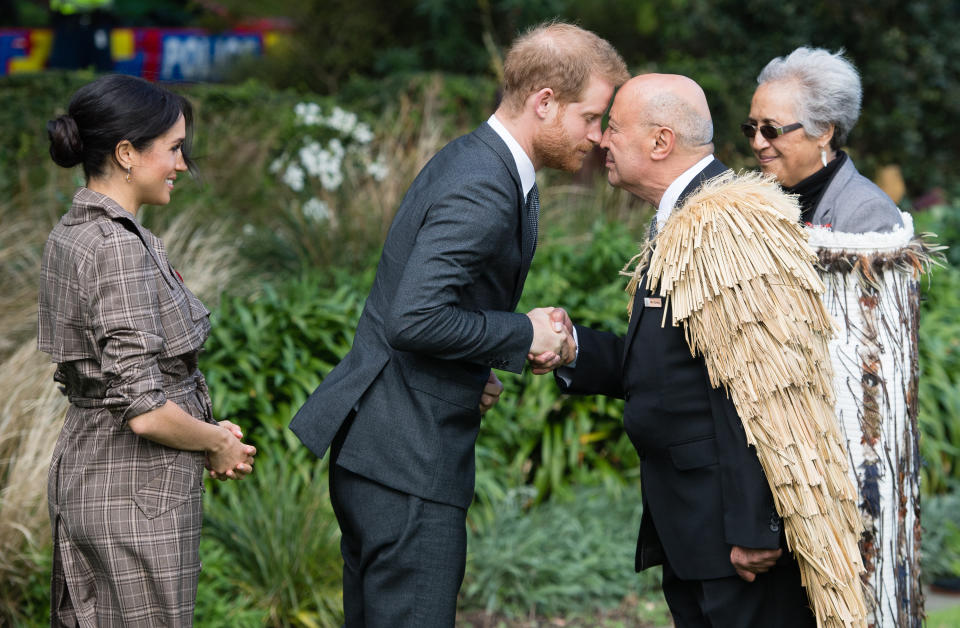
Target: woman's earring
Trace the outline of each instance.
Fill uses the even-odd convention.
[[[127,183],[131,183],[132,166],[128,166],[127,171],[125,178],[125,179]],[[825,161],[825,157],[824,155],[824,159]]]
[[[824,167],[828,166],[827,165],[827,153],[824,147],[821,147],[820,152],[821,160]],[[129,180],[129,174],[128,176],[128,182]]]

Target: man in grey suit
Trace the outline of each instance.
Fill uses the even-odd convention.
[[[521,372],[528,354],[552,353],[559,360],[572,357],[573,345],[562,325],[553,325],[547,308],[514,314],[536,244],[539,201],[534,172],[545,166],[574,172],[601,137],[601,120],[616,86],[629,78],[623,61],[608,42],[576,26],[554,23],[535,28],[518,38],[504,60],[503,102],[484,125],[444,147],[422,170],[402,200],[384,245],[373,286],[359,321],[352,350],[315,391],[293,419],[290,429],[319,457],[330,448],[330,495],[342,533],[344,607],[347,626],[453,626],[466,555],[466,513],[474,491],[474,446],[480,425],[484,388],[495,399],[500,385],[490,368]]]

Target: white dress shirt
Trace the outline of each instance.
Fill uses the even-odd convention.
[[[514,158],[521,181],[522,190],[525,201],[535,182],[535,177],[536,173],[532,162],[530,158],[516,140],[496,117],[495,114],[490,116],[487,122],[497,134],[506,144]]]
[[[661,199],[656,213],[658,230],[663,227],[674,207],[680,195],[683,191],[698,174],[702,171],[715,159],[712,154],[705,157],[684,172],[671,183],[665,191]]]

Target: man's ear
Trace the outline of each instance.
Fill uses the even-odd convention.
[[[549,117],[551,109],[556,108],[556,101],[553,90],[547,87],[540,90],[532,94],[528,98],[528,105],[532,105],[534,111],[537,117],[543,120]]]
[[[671,154],[676,142],[676,137],[674,131],[668,127],[661,126],[656,128],[653,138],[654,142],[653,149],[651,153],[651,159],[656,161],[665,159]]]
[[[124,139],[119,142],[115,148],[114,154],[114,158],[117,164],[124,170],[132,166],[139,165],[139,152],[134,148],[129,140]]]

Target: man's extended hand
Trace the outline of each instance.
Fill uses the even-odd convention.
[[[577,349],[573,334],[573,323],[566,311],[562,308],[551,308],[550,317],[554,330],[564,329],[567,336],[565,343],[560,352],[548,351],[536,354],[532,351],[527,356],[532,368],[532,372],[539,375],[550,372],[563,365],[569,364],[575,360],[577,355]]]
[[[536,308],[526,313],[533,326],[533,341],[527,354],[539,355],[547,352],[562,355],[568,340],[568,334],[562,323],[553,321],[550,315],[555,308]]]
[[[491,371],[481,397],[479,407],[481,414],[486,413],[491,407],[497,403],[503,390],[503,385],[493,371]]]
[[[733,546],[730,555],[730,560],[740,578],[748,582],[753,582],[758,574],[769,571],[782,554],[782,549],[755,549]]]

